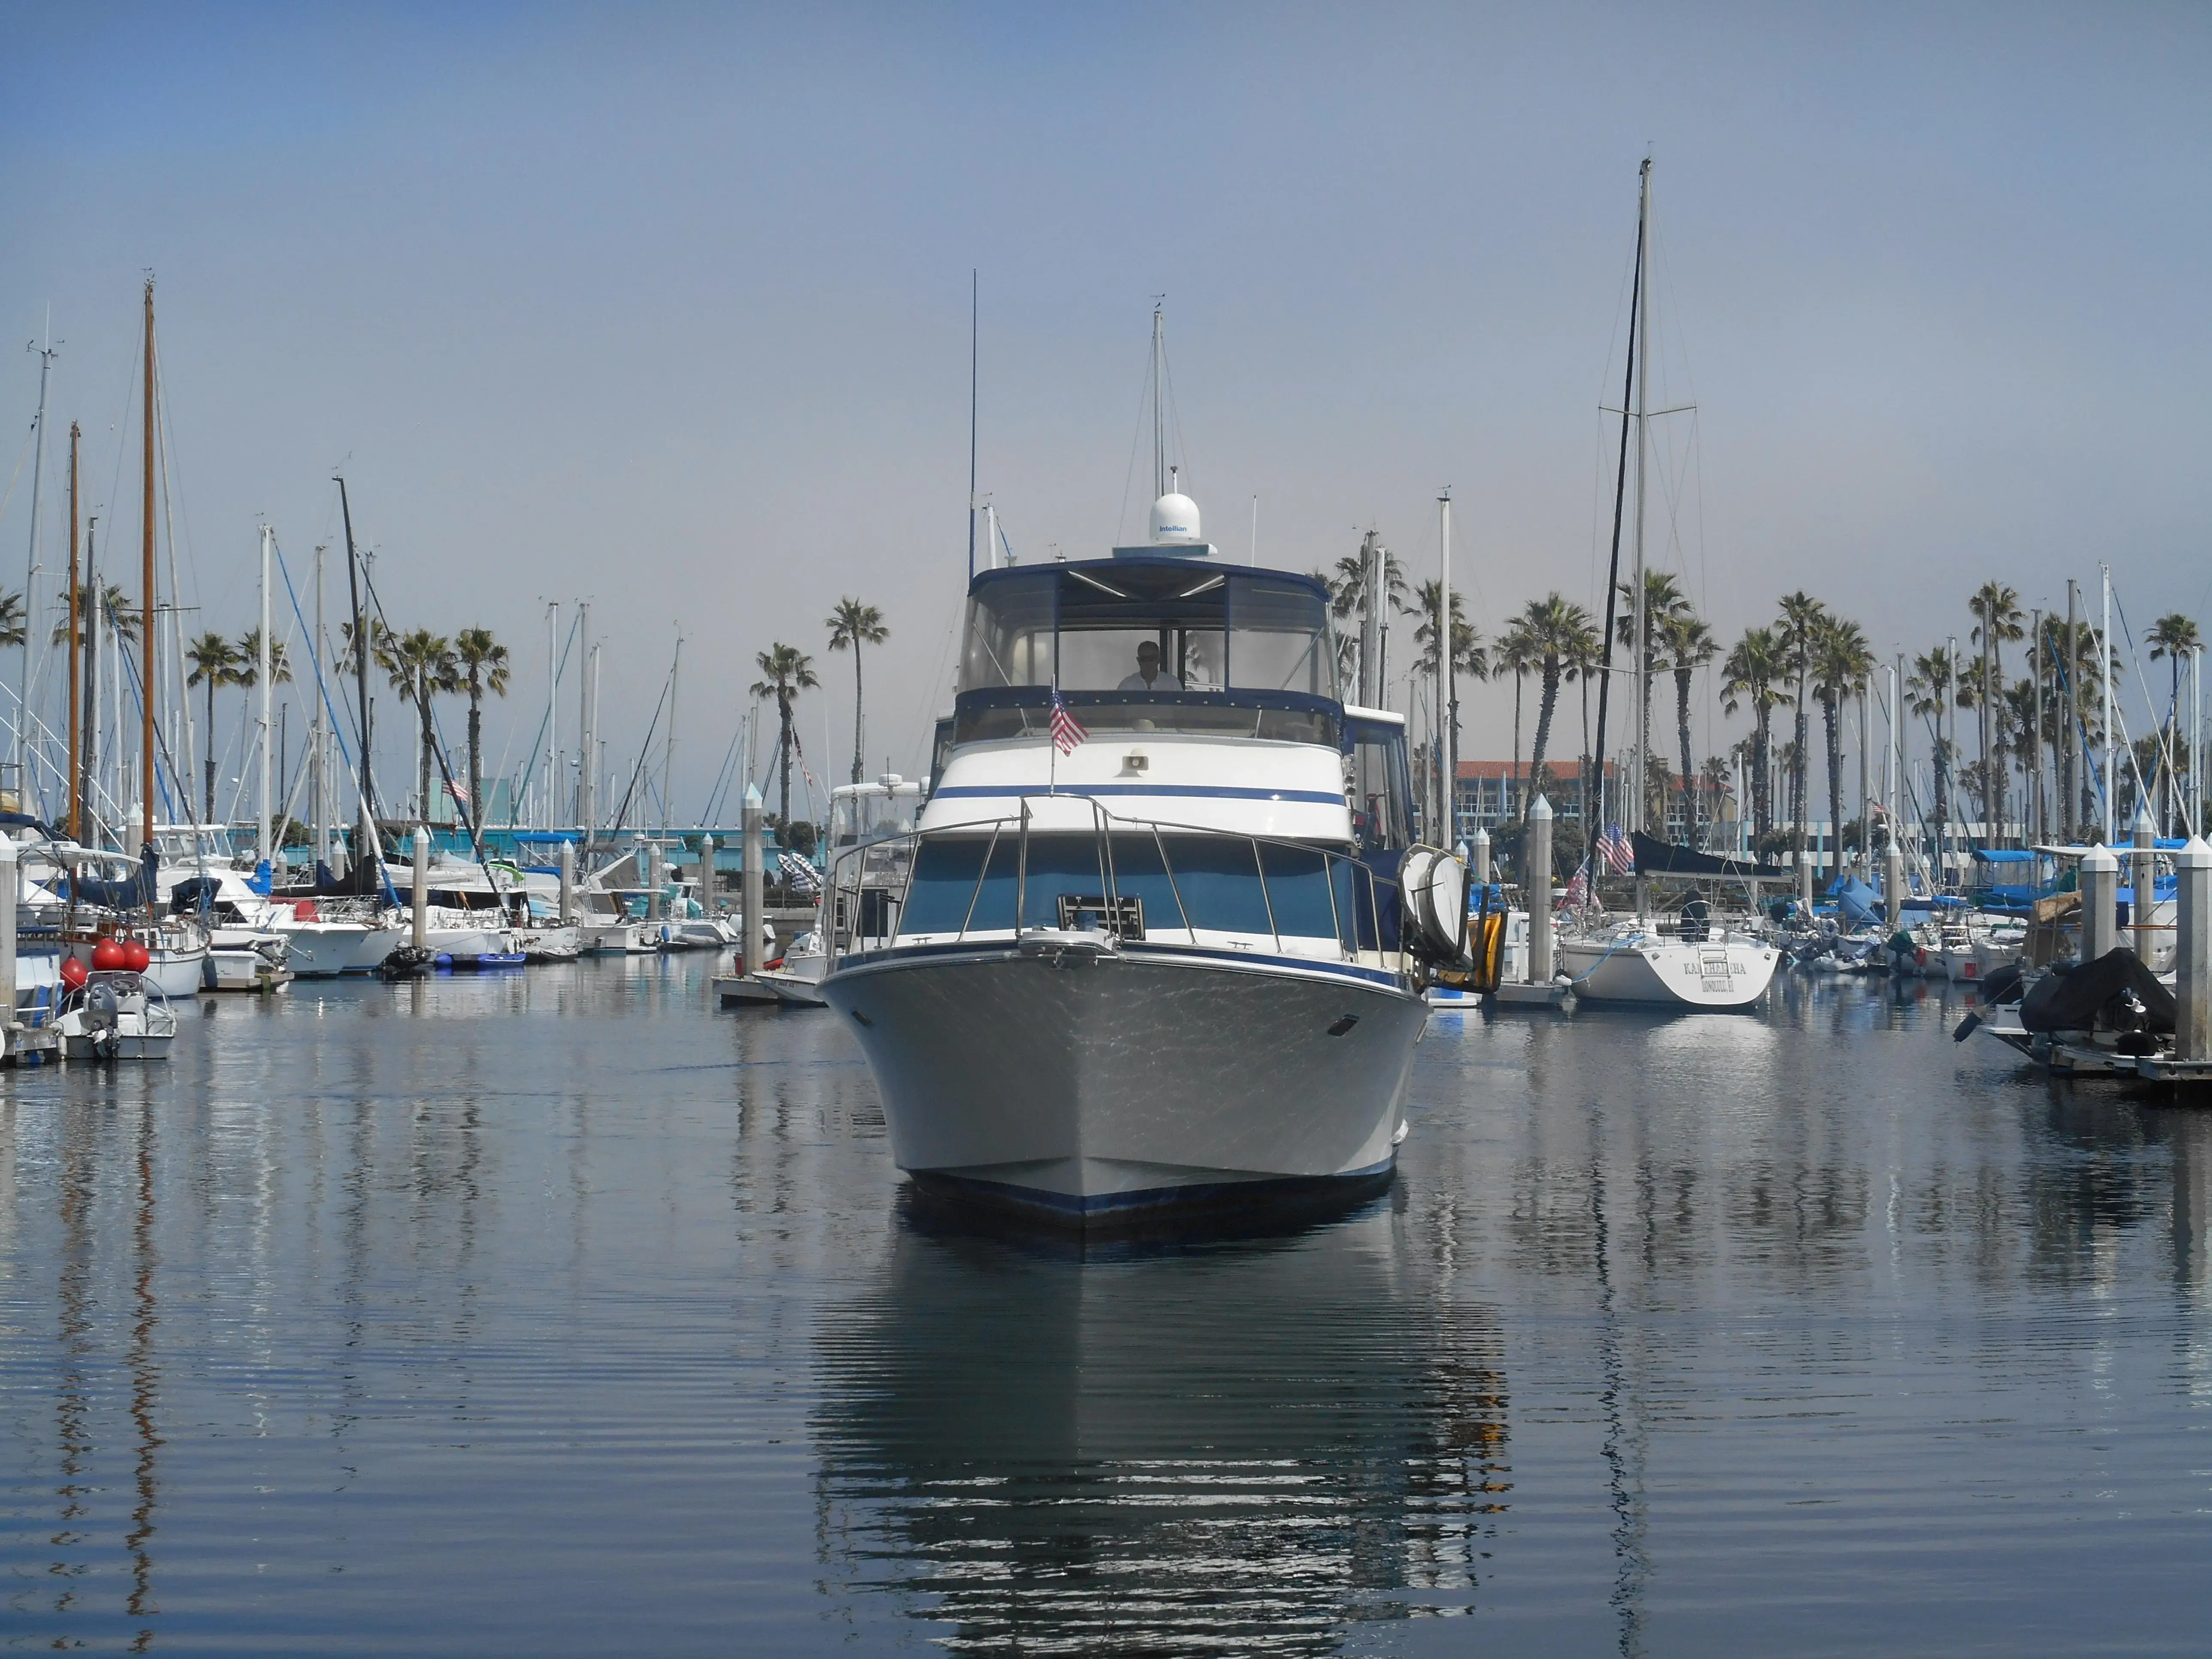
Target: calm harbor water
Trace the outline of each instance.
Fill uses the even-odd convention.
[[[341,987],[193,1007],[166,1067],[0,1075],[1,1645],[138,1651],[513,1654],[986,1653],[2202,1652],[2212,1588],[2212,1117],[2020,1077],[1926,987],[1790,983],[1759,1017],[1437,1019],[1422,1047],[1395,1190],[1350,1216],[1278,1237],[1078,1255],[919,1210],[899,1194],[869,1075],[834,1016],[708,1014],[704,959],[592,963],[483,980]]]

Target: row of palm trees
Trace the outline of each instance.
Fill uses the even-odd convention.
[[[761,678],[748,688],[751,697],[775,704],[778,723],[776,761],[780,787],[779,824],[790,825],[791,766],[798,746],[793,715],[793,699],[803,691],[819,687],[812,656],[780,641],[757,654],[756,661]],[[823,623],[830,650],[852,652],[855,682],[854,746],[849,781],[860,783],[865,771],[864,685],[862,647],[883,644],[890,635],[879,608],[854,597],[842,597]]]
[[[1749,714],[1752,730],[1734,750],[1748,779],[1754,845],[1772,849],[1784,811],[1796,856],[1804,859],[1812,822],[1813,714],[1819,713],[1829,823],[1843,824],[1843,769],[1850,704],[1868,691],[1880,664],[1861,625],[1802,590],[1783,596],[1772,621],[1750,626],[1725,652],[1670,574],[1646,572],[1640,641],[1631,583],[1620,584],[1614,643],[1643,659],[1644,698],[1637,712],[1648,775],[1640,783],[1654,821],[1663,821],[1666,792],[1680,788],[1684,826],[1694,842],[1706,818],[1698,803],[1727,790],[1728,757],[1695,763],[1692,718],[1697,672],[1718,660],[1723,711]],[[1993,580],[1975,591],[1967,604],[1971,657],[1946,641],[1911,658],[1903,682],[1904,713],[1929,723],[1935,778],[1929,819],[1949,825],[1960,784],[1971,789],[1990,834],[2010,821],[2013,775],[2034,803],[2058,802],[2053,833],[2071,834],[2092,818],[2095,784],[2078,759],[2061,775],[2056,763],[2070,740],[2077,756],[2101,743],[2102,648],[2095,626],[2056,615],[2037,617],[2027,678],[2009,675],[2005,653],[2028,639],[2030,624],[2015,589]],[[1593,795],[1589,692],[1603,659],[1603,629],[1585,608],[1555,592],[1528,602],[1486,646],[1452,595],[1454,662],[1460,677],[1515,679],[1513,760],[1519,773],[1528,680],[1536,680],[1537,709],[1523,805],[1551,785],[1548,763],[1562,688],[1577,683],[1582,690],[1583,800]],[[2203,641],[2192,620],[2174,612],[2160,617],[2145,635],[2151,659],[2168,665],[2168,706],[2158,731],[2138,738],[2136,771],[2169,823],[2190,764],[2179,736],[2181,666]],[[1382,596],[1391,612],[1418,617],[1416,668],[1432,678],[1437,665],[1438,584],[1413,589],[1387,562]],[[1357,555],[1325,574],[1339,621],[1364,620],[1367,575]],[[1666,678],[1674,681],[1679,772],[1662,760],[1650,741],[1653,694]],[[1979,762],[1961,765],[1957,728],[1960,712],[1972,712],[1978,732]],[[1358,632],[1346,629],[1340,643],[1349,667]],[[1778,744],[1774,720],[1786,708],[1792,729]],[[1437,717],[1457,730],[1455,706]]]

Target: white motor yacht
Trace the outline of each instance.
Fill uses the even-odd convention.
[[[908,871],[898,890],[869,894],[862,872],[884,842],[830,857],[827,881],[854,924],[834,938],[821,994],[854,1031],[880,1088],[896,1163],[921,1186],[1088,1227],[1206,1204],[1346,1197],[1386,1183],[1393,1169],[1407,1081],[1427,1011],[1418,964],[1399,946],[1395,884],[1410,805],[1401,719],[1348,708],[1340,697],[1327,586],[1311,575],[1227,564],[1199,537],[1195,505],[1170,489],[1152,507],[1150,541],[1098,560],[980,571],[973,577],[950,750],[915,835],[899,839]],[[1382,815],[1355,810],[1356,778],[1387,775]]]

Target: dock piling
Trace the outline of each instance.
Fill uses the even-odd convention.
[[[0,1024],[11,1029],[18,1024],[17,1006],[18,972],[17,905],[19,890],[18,848],[12,838],[0,830]]]
[[[1553,823],[1553,813],[1547,798],[1540,795],[1528,811],[1524,839],[1523,888],[1529,916],[1528,975],[1531,984],[1549,985],[1553,975],[1553,949],[1551,903]]]
[[[657,841],[648,846],[647,860],[647,921],[657,927],[664,919],[665,887],[664,854]]]
[[[700,854],[700,872],[698,880],[698,899],[703,916],[711,918],[714,911],[715,843],[711,835],[702,833]]]
[[[2117,896],[2118,860],[2110,849],[2099,844],[2081,859],[2080,878],[2081,901],[2081,961],[2084,963],[2099,960],[2118,946]]]
[[[427,949],[427,917],[430,836],[426,826],[417,824],[412,834],[411,919],[411,943],[417,952]]]
[[[575,842],[564,840],[561,842],[559,856],[559,922],[563,927],[575,924],[574,884],[576,860]]]
[[[1905,874],[1902,848],[1893,836],[1886,845],[1884,857],[1884,896],[1886,925],[1893,935],[1901,922],[1905,882]]]
[[[1487,828],[1477,827],[1471,840],[1471,848],[1474,883],[1479,886],[1486,886],[1492,881],[1492,842]]]
[[[763,905],[763,804],[757,786],[748,784],[744,801],[742,821],[743,848],[741,916],[742,934],[739,960],[744,972],[757,971],[762,961],[759,945]]]
[[[2154,904],[2154,830],[2146,805],[2141,804],[2131,828],[2130,889],[2130,918],[2135,953],[2147,964],[2152,961],[2154,933],[2152,924]]]
[[[2193,835],[2175,855],[2177,872],[2177,986],[2176,1059],[2189,1061],[2212,1061],[2212,845]]]

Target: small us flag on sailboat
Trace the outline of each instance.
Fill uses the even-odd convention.
[[[1617,823],[1609,823],[1601,836],[1596,849],[1607,866],[1618,874],[1628,874],[1633,872],[1635,861],[1632,845]]]
[[[1055,687],[1053,693],[1051,723],[1051,735],[1054,747],[1061,755],[1071,755],[1076,748],[1087,740],[1088,732],[1066,708]]]

